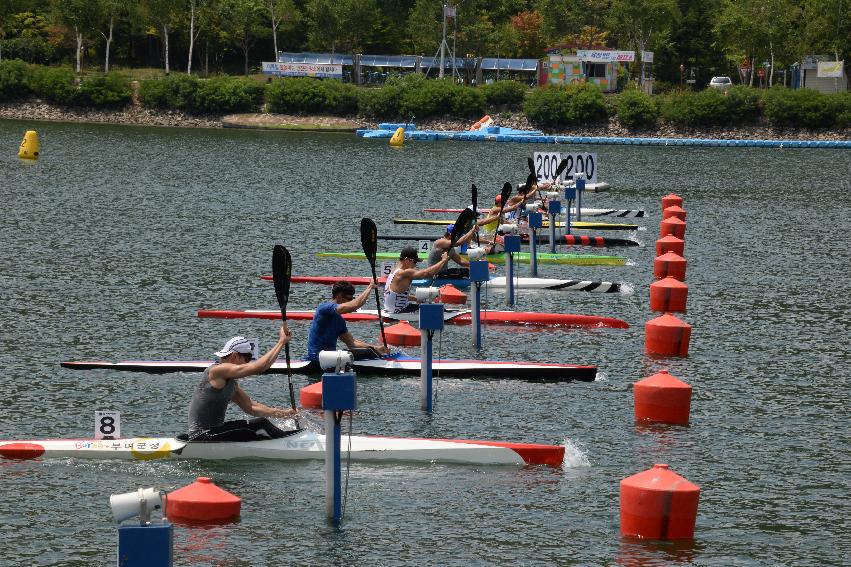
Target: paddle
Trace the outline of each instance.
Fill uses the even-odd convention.
[[[534,162],[532,158],[530,156],[528,159],[527,157],[527,162],[528,168],[531,174],[536,175],[535,172]],[[537,175],[536,178],[537,180]]]
[[[373,280],[377,281],[376,270],[377,238],[377,228],[374,222],[368,218],[362,218],[360,229],[362,248],[370,264]],[[382,339],[385,349],[387,349],[387,344],[383,322],[382,313],[377,286],[374,291]]]
[[[478,220],[477,207],[477,199],[478,191],[476,185],[473,183],[471,187],[472,195],[472,204],[474,216]],[[477,231],[476,236],[477,247],[480,246],[479,235]]]
[[[459,215],[454,224],[450,236],[450,245],[447,251],[448,254],[457,244],[458,240],[471,230],[476,222],[476,215],[472,209],[468,207],[463,210]],[[436,274],[432,278],[429,286],[430,288],[437,276]]]
[[[274,287],[277,299],[280,307],[283,325],[287,323],[287,307],[290,290],[292,263],[289,251],[283,245],[275,245],[273,249],[272,267]],[[289,392],[292,409],[296,410],[294,391],[292,380],[291,361],[289,343],[285,344],[285,356],[287,368]]]

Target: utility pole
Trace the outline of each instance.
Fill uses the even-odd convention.
[[[448,5],[443,3],[443,10],[442,33],[442,39],[440,47],[440,59],[439,78],[443,80],[444,74],[445,53],[446,41],[446,18]]]

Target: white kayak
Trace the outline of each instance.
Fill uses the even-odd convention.
[[[297,430],[282,438],[266,440],[237,442],[188,442],[170,437],[140,437],[110,440],[79,439],[0,441],[0,457],[8,459],[62,458],[83,458],[101,460],[203,459],[208,460],[250,459],[283,460],[325,459],[325,435],[307,430]],[[359,461],[478,464],[483,465],[516,465],[539,464],[561,467],[565,450],[564,446],[484,441],[380,437],[351,435],[351,459]],[[344,436],[342,447],[348,447],[348,436]]]
[[[606,182],[600,182],[592,183],[586,182],[584,191],[595,192],[600,192],[609,190],[612,186]],[[576,184],[571,180],[565,182],[564,187],[572,187]]]

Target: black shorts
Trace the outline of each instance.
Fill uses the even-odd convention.
[[[297,432],[299,430],[285,431],[279,428],[266,418],[255,418],[247,420],[243,419],[239,420],[226,421],[220,425],[205,431],[196,432],[185,436],[188,441],[193,442],[249,441],[267,440],[285,437]],[[178,436],[179,440],[184,436]]]

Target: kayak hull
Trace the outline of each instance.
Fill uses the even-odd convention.
[[[621,284],[613,282],[584,280],[570,280],[539,278],[514,278],[515,289],[522,290],[550,290],[581,291],[597,293],[617,293],[621,291]],[[326,276],[292,276],[291,283],[307,283],[323,285],[332,285],[340,281],[347,281],[353,285],[368,285],[372,278],[367,276],[361,277]],[[412,280],[412,287],[434,286],[439,287],[450,284],[459,289],[465,289],[471,286],[469,279],[461,278],[437,278],[432,285],[431,280]],[[504,289],[507,285],[506,277],[496,277],[484,283],[483,287],[493,289]],[[272,276],[265,275],[260,278],[272,281]],[[386,278],[379,278],[379,283],[384,283]]]
[[[645,210],[615,209],[591,208],[582,208],[580,213],[584,216],[599,217],[640,218],[645,217]],[[422,212],[441,213],[459,213],[464,209],[448,208],[424,208]],[[574,207],[570,211],[572,215],[576,215],[577,211]]]
[[[628,323],[619,319],[599,316],[570,314],[504,311],[488,311],[482,310],[481,315],[482,324],[576,328],[629,328]],[[198,318],[243,319],[281,319],[280,310],[208,310],[197,311]],[[445,323],[465,325],[470,324],[472,320],[471,310],[444,310]],[[378,320],[378,311],[361,309],[341,316],[347,321],[361,322]],[[382,311],[382,318],[386,321],[418,321],[418,312],[392,314]],[[314,311],[287,311],[287,320],[312,320]]]
[[[557,244],[562,245],[594,247],[623,247],[640,246],[639,242],[635,240],[626,238],[614,238],[599,236],[565,235],[560,235],[557,239]],[[378,235],[377,238],[381,240],[400,241],[420,241],[424,240],[435,241],[442,236],[431,234],[429,235]],[[549,244],[549,233],[537,234],[537,242],[540,244]],[[530,239],[528,234],[521,234],[521,244],[525,245],[529,245]]]
[[[299,461],[325,458],[325,436],[311,431],[302,430],[294,434],[278,439],[242,442],[190,443],[169,437],[135,438],[112,440],[78,439],[50,440],[0,441],[0,457],[19,460],[41,458],[80,458],[100,460],[134,460],[183,459],[220,460],[246,459]],[[352,435],[350,457],[356,461],[385,462],[446,463],[492,465],[517,465],[540,464],[560,467],[564,457],[564,446],[465,440],[377,437]]]
[[[620,266],[626,264],[626,258],[617,256],[589,255],[576,254],[544,253],[538,252],[537,257],[538,264],[583,265],[587,266],[604,265]],[[323,258],[335,258],[355,260],[366,260],[365,254],[361,252],[321,252],[314,255]],[[491,263],[501,265],[506,263],[505,253],[485,255],[483,259]],[[514,254],[514,262],[527,265],[530,261],[530,253],[523,252]],[[380,252],[375,255],[377,260],[398,260],[398,253],[388,252]]]
[[[632,224],[606,223],[600,222],[578,221],[571,221],[571,227],[580,230],[624,230],[633,231],[638,230],[638,225]],[[427,225],[444,226],[454,222],[454,220],[440,219],[393,219],[393,224],[408,225]],[[564,222],[558,222],[556,226],[564,226]],[[544,227],[548,227],[548,222],[544,219]]]

